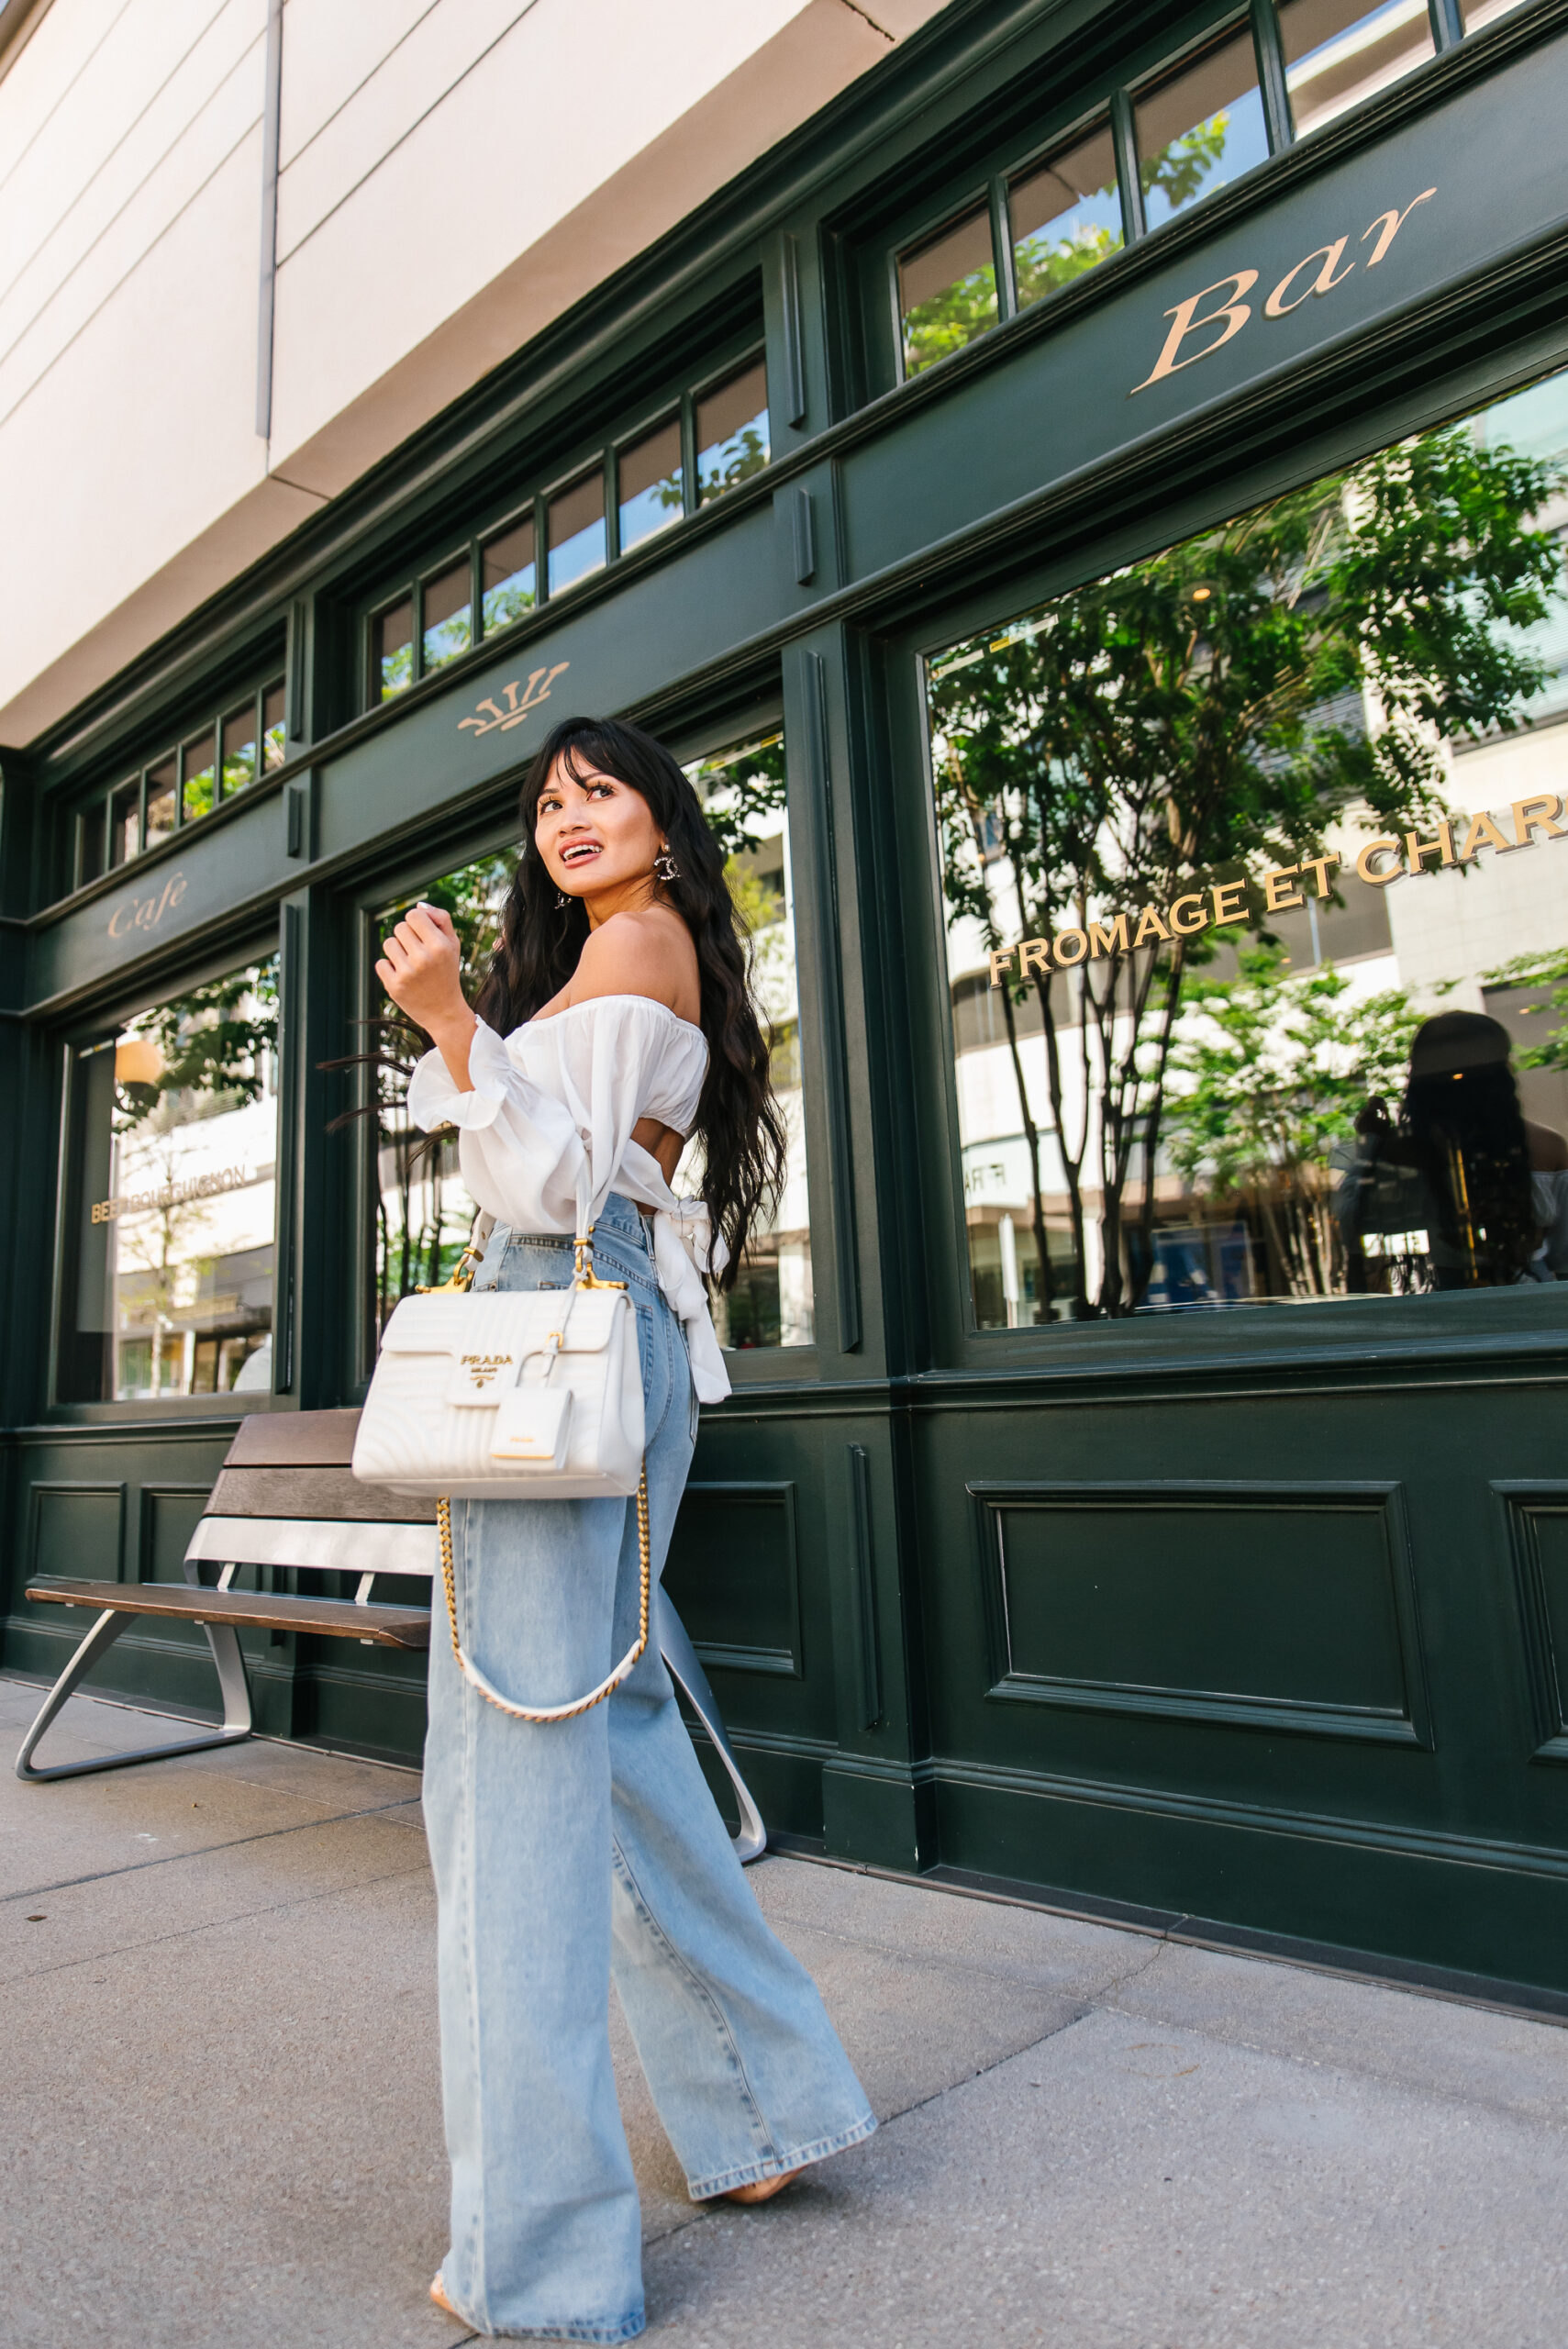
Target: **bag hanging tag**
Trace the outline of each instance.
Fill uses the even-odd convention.
[[[550,1333],[545,1349],[545,1366],[539,1380],[527,1384],[528,1356],[519,1366],[517,1381],[500,1396],[491,1445],[491,1458],[499,1462],[532,1465],[558,1473],[563,1468],[569,1442],[573,1395],[569,1386],[552,1380],[578,1292],[575,1284],[570,1292],[560,1327]]]

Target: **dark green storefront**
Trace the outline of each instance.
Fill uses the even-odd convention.
[[[240,1408],[315,1409],[363,1395],[378,1288],[376,1152],[347,1109],[378,912],[506,846],[518,775],[550,722],[576,708],[631,713],[693,762],[782,735],[806,1290],[774,1262],[735,1356],[735,1397],[706,1417],[670,1577],[771,1824],[840,1858],[1018,1886],[1568,1995],[1568,1316],[1543,1205],[1509,1275],[1452,1274],[1407,1191],[1350,1219],[1361,1094],[1395,1094],[1417,1019],[1451,1003],[1514,1026],[1560,981],[1568,781],[1559,607],[1525,576],[1557,522],[1552,373],[1568,363],[1568,5],[1534,0],[1467,30],[1452,0],[1340,43],[1328,0],[1224,11],[960,4],[44,741],[4,752],[6,1667],[52,1677],[75,1634],[21,1596],[33,1572],[172,1579]],[[150,1007],[220,999],[240,969],[276,976],[246,1115],[275,1103],[275,1156],[102,1203],[83,1133],[179,1137],[126,1041]],[[247,1634],[261,1726],[394,1759],[418,1753],[423,1670],[357,1647]],[[1230,733],[1208,815],[1168,759],[1141,801],[1135,771],[1159,728],[1209,759],[1251,535],[1231,519],[1264,507],[1284,654]],[[1209,940],[1158,1030],[1113,993],[1176,955],[1053,945],[1005,1012],[986,956],[1035,932],[1066,945],[1141,896],[1167,914],[1186,881]],[[234,1246],[228,1323],[169,1267],[176,1211],[246,1191],[272,1219]],[[1518,509],[1447,569],[1397,533],[1405,471],[1377,455],[1422,435],[1461,540],[1509,480]],[[1244,1035],[1291,1036],[1316,1071],[1311,1145],[1258,1144]],[[115,1691],[197,1709],[211,1701],[205,1650],[144,1622],[113,1652]],[[762,355],[769,461],[705,471],[704,417]],[[163,1258],[139,1273],[150,1337],[107,1332],[103,1249],[162,1215]],[[1441,691],[1401,718],[1390,645],[1429,604]],[[453,654],[453,593],[469,636],[527,532],[554,593],[493,605],[488,634]],[[1135,588],[1155,647],[1187,632],[1136,724],[1126,646]],[[1458,816],[1506,808],[1467,864],[1417,787],[1439,762]],[[1517,1062],[1525,1116],[1551,1129],[1556,1047]],[[646,527],[642,450],[662,431],[668,528]],[[1329,795],[1292,841],[1280,794],[1310,772]],[[1353,561],[1374,544],[1411,566],[1380,599]],[[1026,706],[1056,798],[1022,794]],[[1327,836],[1342,887],[1299,885]],[[1086,685],[1078,734],[1061,730],[1065,678]],[[1092,768],[1095,822],[1062,863]],[[1390,844],[1358,873],[1354,827]],[[1258,933],[1297,941],[1286,977]]]

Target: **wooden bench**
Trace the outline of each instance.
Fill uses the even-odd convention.
[[[359,1413],[352,1410],[249,1415],[235,1436],[185,1554],[183,1584],[136,1585],[40,1576],[26,1589],[30,1601],[97,1609],[97,1619],[54,1684],[23,1742],[15,1768],[19,1778],[40,1782],[234,1744],[254,1734],[250,1684],[237,1634],[240,1627],[354,1639],[367,1645],[428,1651],[431,1633],[431,1607],[378,1603],[372,1595],[378,1577],[413,1577],[429,1584],[439,1570],[435,1504],[356,1482],[350,1468]],[[128,1625],[139,1617],[182,1620],[204,1627],[217,1671],[224,1709],[221,1727],[171,1742],[74,1763],[35,1766],[32,1753],[64,1703]],[[718,1753],[735,1791],[741,1822],[735,1846],[743,1863],[759,1856],[766,1845],[766,1828],[728,1743],[711,1688],[673,1604],[660,1589],[654,1624],[663,1659]],[[269,1571],[272,1581],[303,1570],[356,1577],[352,1598],[296,1596],[281,1589],[240,1591],[231,1586],[245,1564]],[[203,1582],[203,1567],[216,1571],[216,1585]]]

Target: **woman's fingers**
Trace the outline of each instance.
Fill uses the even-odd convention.
[[[446,952],[455,941],[455,934],[450,923],[439,909],[421,902],[409,909],[398,926],[410,939],[425,948]]]

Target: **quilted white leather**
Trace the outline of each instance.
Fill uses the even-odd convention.
[[[457,1498],[584,1497],[636,1494],[644,1447],[643,1392],[634,1308],[624,1290],[565,1288],[558,1290],[436,1294],[404,1298],[387,1324],[374,1376],[361,1413],[351,1465],[356,1477],[405,1494]],[[570,1392],[563,1463],[495,1458],[498,1414],[503,1396],[547,1378]],[[550,1342],[556,1331],[564,1333],[559,1353]]]

